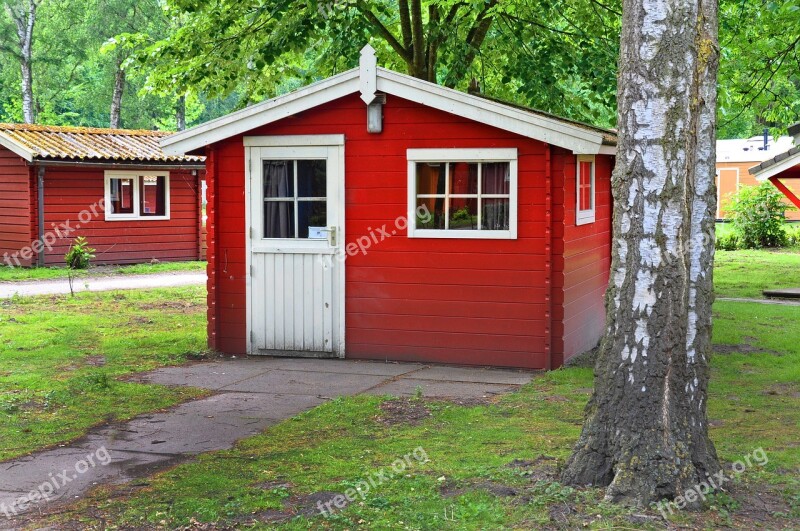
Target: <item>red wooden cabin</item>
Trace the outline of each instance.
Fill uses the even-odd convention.
[[[165,132],[44,126],[20,124],[0,124],[0,263],[16,266],[64,264],[64,254],[77,236],[84,236],[96,251],[95,264],[116,264],[158,261],[199,260],[201,255],[203,157],[165,155],[158,142],[170,133]]]
[[[203,153],[207,156],[209,293],[208,333],[210,346],[224,353],[339,357],[546,369],[560,366],[567,358],[595,347],[605,327],[604,296],[610,265],[611,175],[615,138],[612,132],[449,89],[377,67],[370,47],[362,52],[361,67],[164,139],[164,151],[172,154]]]

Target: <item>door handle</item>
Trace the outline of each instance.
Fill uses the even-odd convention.
[[[337,227],[333,226],[321,229],[320,230],[328,233],[329,238],[329,243],[332,247],[336,247],[337,243]]]

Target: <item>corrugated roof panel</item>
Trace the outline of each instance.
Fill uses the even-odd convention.
[[[0,124],[0,134],[20,146],[33,153],[34,159],[45,160],[88,160],[149,162],[202,163],[206,157],[187,155],[166,155],[161,148],[158,140],[173,134],[169,132],[142,130],[108,129],[80,127],[68,127],[22,124]]]

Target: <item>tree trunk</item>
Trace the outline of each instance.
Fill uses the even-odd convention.
[[[182,131],[186,129],[186,96],[180,96],[176,104],[176,116],[177,130]]]
[[[33,60],[32,54],[33,36],[36,14],[37,4],[35,0],[28,0],[24,4],[15,5],[7,0],[4,7],[15,25],[17,34],[20,51],[18,58],[20,63],[21,77],[21,91],[23,111],[23,117],[26,123],[34,123],[35,119],[32,66]]]
[[[115,80],[110,111],[110,128],[115,129],[120,127],[121,106],[125,83],[125,71],[121,68],[122,59],[118,58],[116,62]]]
[[[566,484],[607,486],[606,499],[632,505],[642,505],[665,499],[674,499],[720,471],[715,449],[709,438],[706,408],[711,348],[712,272],[714,251],[716,74],[718,65],[717,0],[624,0],[618,94],[619,137],[616,166],[612,179],[614,202],[612,269],[607,296],[607,326],[595,370],[595,389],[587,408],[583,432],[561,476]],[[697,508],[699,499],[686,505]]]

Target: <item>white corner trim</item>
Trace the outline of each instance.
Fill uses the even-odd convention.
[[[248,136],[243,138],[243,145],[246,147],[284,147],[307,146],[342,146],[345,142],[345,135],[332,134],[330,135],[306,135]]]
[[[800,152],[793,155],[789,156],[781,161],[758,172],[752,173],[758,182],[763,182],[797,165],[800,165]]]
[[[576,155],[576,170],[575,174],[576,220],[576,226],[594,223],[596,219],[596,159],[594,155]],[[581,178],[580,169],[581,162],[591,162],[591,209],[585,210],[580,210],[580,182]]]
[[[360,80],[359,89],[361,93],[361,98],[368,106],[372,103],[376,97],[377,83],[377,59],[374,50],[368,43],[361,51],[359,71],[359,76]]]
[[[10,138],[1,133],[0,134],[0,145],[6,148],[29,162],[33,160],[34,153],[27,148]]]
[[[165,138],[160,141],[163,151],[168,154],[175,155],[183,154],[205,146],[299,113],[358,91],[359,79],[359,69],[351,70],[295,91],[249,107]]]

